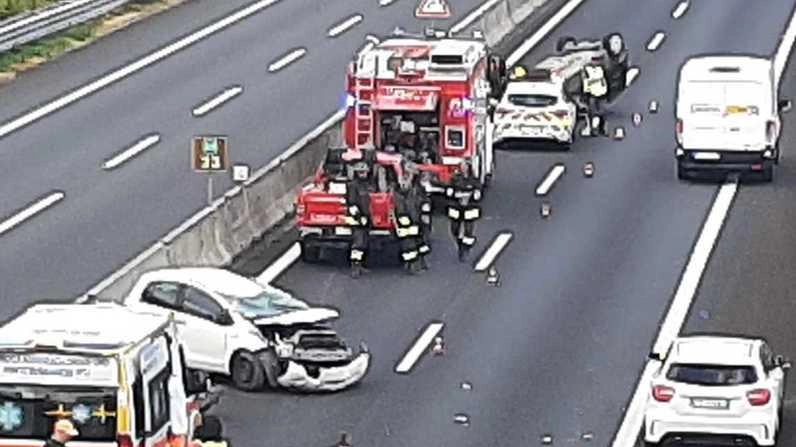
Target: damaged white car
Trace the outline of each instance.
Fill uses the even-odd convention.
[[[334,308],[312,306],[281,289],[263,284],[223,269],[199,267],[158,269],[142,274],[124,301],[125,305],[166,313],[174,312],[185,346],[185,364],[191,369],[230,376],[234,386],[247,391],[258,390],[267,384],[273,388],[286,388],[304,391],[339,391],[357,383],[368,373],[371,356],[363,342],[356,352],[326,324],[340,317]]]

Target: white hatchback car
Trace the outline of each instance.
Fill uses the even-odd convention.
[[[324,324],[339,317],[337,309],[311,306],[285,291],[253,280],[223,269],[203,267],[156,269],[142,274],[125,299],[124,305],[164,313],[175,313],[179,331],[185,345],[185,364],[191,369],[230,376],[235,386],[244,390],[256,390],[265,385],[309,391],[338,391],[357,383],[366,375],[370,362],[370,355],[363,343],[357,353],[332,330]]]
[[[680,337],[673,342],[659,370],[654,374],[644,417],[644,445],[656,445],[665,441],[700,440],[727,440],[731,443],[750,440],[761,446],[774,446],[781,424],[786,370],[791,366],[782,356],[775,354],[764,339],[722,336],[694,335]]]

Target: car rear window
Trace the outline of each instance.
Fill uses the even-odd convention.
[[[708,386],[739,385],[746,384],[751,384],[757,382],[757,375],[754,367],[746,365],[742,366],[722,365],[677,364],[673,364],[668,371],[666,376],[668,380],[683,383]]]
[[[557,104],[557,97],[549,95],[527,94],[509,94],[508,99],[514,105],[529,107],[547,107]]]

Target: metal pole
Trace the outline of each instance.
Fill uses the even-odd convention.
[[[207,198],[208,206],[211,206],[213,202],[213,178],[212,173],[208,173],[207,182]]]

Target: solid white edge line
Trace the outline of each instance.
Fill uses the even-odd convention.
[[[492,265],[495,259],[509,243],[513,237],[513,234],[508,232],[504,232],[499,234],[478,262],[474,268],[475,271],[482,272]]]
[[[103,169],[108,170],[113,169],[126,162],[130,159],[136,156],[142,152],[150,148],[159,142],[162,137],[158,134],[154,134],[147,136],[119,154],[109,159],[103,163]]]
[[[635,80],[640,73],[640,68],[638,67],[630,67],[627,72],[626,77],[626,87],[630,86]]]
[[[282,69],[288,65],[294,62],[305,55],[307,51],[305,48],[298,48],[288,53],[269,65],[268,70],[270,72],[274,72],[278,71]]]
[[[280,257],[266,268],[262,273],[257,276],[256,281],[261,284],[265,285],[269,284],[286,270],[294,263],[298,260],[301,254],[301,248],[299,243],[295,242],[291,247],[284,252]]]
[[[420,337],[418,337],[410,349],[395,368],[395,372],[402,374],[409,372],[420,358],[430,344],[437,335],[444,327],[444,323],[438,322],[433,322],[428,325]]]
[[[117,70],[97,80],[83,86],[72,92],[65,95],[19,117],[3,124],[0,128],[0,138],[7,135],[97,91],[133,74],[199,41],[282,0],[261,0],[245,8],[179,40],[163,48]]]
[[[201,105],[192,110],[192,114],[195,116],[203,116],[224,103],[238,96],[243,92],[243,87],[239,86],[235,86],[228,89]]]
[[[779,87],[779,83],[789,57],[796,39],[796,12],[795,10],[788,24],[785,32],[782,36],[774,57],[774,66],[776,78],[776,86]]]
[[[689,7],[689,2],[688,0],[684,0],[680,2],[672,13],[672,17],[675,19],[679,19],[687,10]]]
[[[662,43],[665,37],[665,33],[661,31],[657,31],[654,35],[649,42],[646,48],[649,51],[656,51]]]
[[[364,17],[362,14],[355,14],[344,21],[333,27],[329,30],[327,36],[330,37],[336,37],[343,33],[362,21]]]
[[[60,191],[53,192],[38,200],[28,207],[5,220],[0,223],[0,235],[4,234],[31,218],[57,203],[65,198],[65,193]]]
[[[565,164],[557,163],[549,170],[545,178],[541,184],[537,188],[535,192],[536,196],[543,196],[547,194],[555,183],[561,176],[566,171]]]
[[[508,68],[513,67],[516,63],[545,38],[557,26],[577,8],[581,4],[586,0],[571,0],[565,5],[529,38],[522,43],[506,60],[506,64]]]
[[[486,11],[490,9],[500,1],[503,0],[489,0],[473,11],[460,21],[452,26],[448,32],[455,34],[460,32],[481,17]]]
[[[677,289],[666,314],[664,321],[659,330],[657,339],[652,349],[653,353],[664,355],[671,344],[681,331],[712,253],[737,191],[738,185],[737,181],[731,181],[721,185],[690,255],[688,262],[679,282]],[[648,371],[652,362],[648,362],[640,378],[631,402],[626,411],[621,425],[614,439],[613,447],[633,447],[642,429],[645,403],[647,396],[649,382],[652,372]]]

